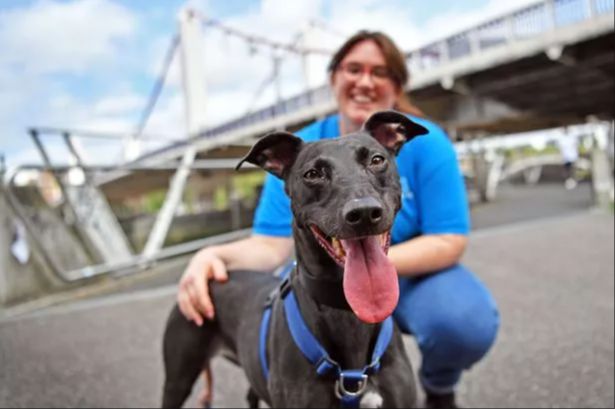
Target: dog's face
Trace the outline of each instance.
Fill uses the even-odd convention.
[[[344,251],[340,240],[349,239],[357,237],[379,235],[385,237],[391,226],[395,215],[400,206],[400,185],[394,157],[386,148],[369,135],[364,133],[356,133],[339,138],[305,145],[301,150],[285,181],[286,190],[291,200],[291,206],[297,226],[302,229],[309,229],[337,263],[344,264]]]
[[[370,323],[382,321],[391,314],[397,303],[399,293],[396,272],[386,255],[390,242],[390,231],[401,202],[401,189],[395,161],[395,156],[403,144],[418,135],[428,133],[425,128],[413,122],[403,115],[392,111],[373,113],[360,132],[333,139],[306,144],[292,134],[281,132],[270,134],[258,141],[243,160],[253,163],[283,179],[290,199],[296,227],[317,251],[336,263],[343,271],[344,293],[349,304],[359,318]]]

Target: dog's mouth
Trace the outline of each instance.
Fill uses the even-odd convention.
[[[339,239],[335,237],[326,235],[315,225],[310,225],[310,229],[320,245],[324,248],[331,258],[336,261],[339,266],[344,267],[345,265],[347,255],[346,248],[348,248],[348,243],[352,241],[357,241],[371,237],[375,239],[380,245],[384,254],[388,254],[391,239],[390,230],[385,231],[384,233],[372,236],[367,236],[348,239]]]
[[[382,321],[392,314],[399,297],[399,291],[396,270],[387,256],[391,238],[390,229],[381,234],[354,238],[340,239],[326,235],[316,225],[310,225],[310,229],[320,245],[344,270],[343,287],[346,299],[355,314],[362,320],[368,323],[376,323]]]

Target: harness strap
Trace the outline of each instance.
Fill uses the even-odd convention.
[[[338,363],[331,359],[326,351],[310,331],[302,317],[295,296],[290,291],[284,299],[284,307],[286,319],[289,329],[295,343],[309,362],[316,366],[316,370],[319,376],[327,373],[332,369],[337,369],[338,375],[340,367]]]
[[[382,322],[380,332],[376,341],[372,355],[372,359],[369,366],[373,372],[377,372],[380,368],[380,359],[388,347],[392,338],[394,326],[392,316],[389,316],[386,320]]]
[[[269,294],[265,303],[265,307],[259,330],[259,357],[263,374],[266,380],[269,376],[269,371],[267,355],[267,338],[269,325],[271,316],[272,304],[275,299],[279,294],[283,294],[290,289],[290,273],[296,265],[296,261],[291,261],[282,270],[279,275],[282,279],[279,285]]]
[[[259,355],[264,377],[268,380],[269,372],[266,351],[267,335],[271,313],[271,307],[273,300],[279,296],[283,298],[286,321],[292,337],[295,343],[305,357],[315,366],[317,374],[321,376],[333,371],[337,379],[335,386],[335,394],[341,401],[344,408],[358,408],[359,402],[367,384],[367,376],[378,371],[380,367],[380,359],[390,343],[393,332],[393,319],[389,316],[382,324],[372,354],[370,363],[361,369],[343,370],[337,362],[333,360],[311,332],[304,321],[295,297],[290,288],[290,281],[288,277],[269,296],[261,322],[259,338]]]
[[[267,346],[267,339],[269,324],[271,316],[271,308],[269,305],[264,311],[260,326],[259,335],[259,356],[262,370],[264,378],[268,379],[269,375],[269,371],[266,346]]]
[[[294,341],[303,354],[316,368],[318,374],[323,375],[334,369],[337,377],[343,372],[339,364],[332,359],[310,331],[302,317],[295,296],[290,291],[284,299],[284,307],[288,326]],[[381,325],[380,331],[373,350],[370,363],[362,369],[362,374],[371,374],[377,372],[380,367],[380,359],[390,344],[393,332],[393,317],[388,317]]]

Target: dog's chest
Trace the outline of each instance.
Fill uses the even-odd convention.
[[[281,304],[276,302],[273,307],[268,348],[268,358],[270,365],[270,376],[267,384],[273,407],[340,407],[339,393],[336,394],[336,379],[331,373],[324,376],[318,374],[315,367],[307,360],[295,343],[288,327]],[[347,368],[362,368],[369,362],[373,331],[364,328],[358,332],[343,318],[344,314],[337,310],[327,311],[319,309],[320,316],[317,323],[312,319],[306,318],[315,335],[329,353],[331,357]],[[365,393],[360,397],[359,408],[381,408],[385,400],[378,386],[379,372],[370,375]]]

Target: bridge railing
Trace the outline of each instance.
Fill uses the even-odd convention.
[[[331,100],[333,97],[329,87],[326,85],[308,91],[284,100],[278,103],[258,110],[241,117],[211,128],[203,132],[199,137],[212,137],[268,120],[290,113],[298,111],[303,108]]]
[[[475,54],[487,49],[516,41],[522,41],[545,33],[554,30],[594,18],[596,16],[613,12],[615,3],[611,0],[546,0],[500,17],[496,18],[472,28],[407,53],[409,67],[414,72],[418,72],[448,63],[448,62]]]

